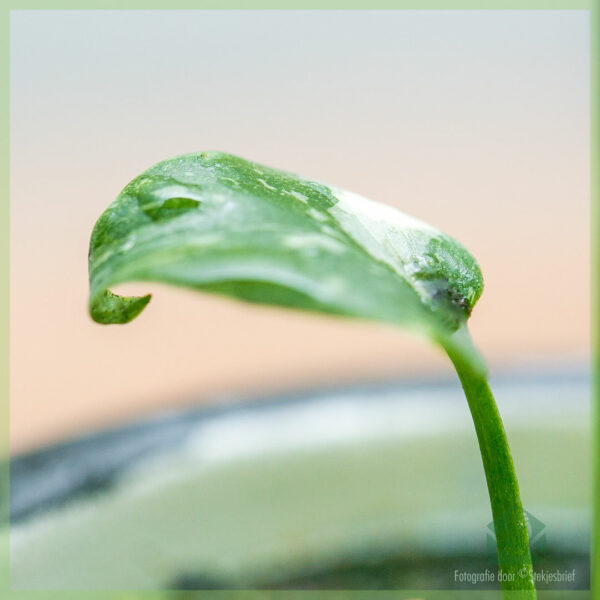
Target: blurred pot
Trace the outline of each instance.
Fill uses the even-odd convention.
[[[231,405],[223,408],[172,413],[14,458],[11,463],[11,560],[13,589],[284,588],[361,589],[498,588],[495,581],[466,582],[460,573],[495,571],[489,503],[478,448],[467,405],[456,381],[382,385],[324,391]],[[492,382],[512,447],[525,506],[531,515],[534,559],[538,570],[575,572],[574,580],[538,585],[552,589],[587,589],[589,585],[589,375],[571,372],[564,374],[499,377]]]

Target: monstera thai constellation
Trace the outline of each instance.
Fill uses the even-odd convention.
[[[502,422],[487,381],[485,365],[471,341],[465,324],[482,291],[483,281],[477,262],[462,245],[438,230],[396,210],[350,192],[218,152],[203,152],[180,156],[155,165],[130,182],[97,221],[92,234],[89,253],[90,315],[100,324],[124,324],[137,317],[151,297],[122,297],[111,292],[112,286],[133,281],[168,283],[252,302],[377,321],[408,327],[429,337],[447,353],[460,378],[474,422],[485,471],[493,515],[504,591],[520,598],[535,598],[527,529],[512,460]]]

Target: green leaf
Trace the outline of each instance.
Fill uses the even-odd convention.
[[[111,287],[130,281],[161,282],[234,297],[245,301],[381,321],[417,328],[435,337],[447,337],[465,322],[484,287],[477,262],[458,242],[435,229],[392,208],[339,189],[215,151],[180,156],[157,164],[129,183],[96,223],[91,238],[89,260],[91,317],[101,323],[126,323],[139,315],[151,297],[120,297],[109,291]]]

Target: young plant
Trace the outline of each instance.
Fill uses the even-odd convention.
[[[90,315],[101,324],[128,323],[146,307],[151,297],[123,297],[110,292],[111,287],[130,281],[161,282],[229,296],[251,302],[380,321],[408,327],[427,336],[446,351],[460,378],[474,422],[486,476],[495,527],[500,569],[507,575],[502,589],[524,599],[535,598],[527,530],[513,463],[502,422],[487,381],[485,364],[471,341],[465,324],[484,287],[477,261],[455,240],[426,224],[364,197],[216,151],[180,156],[155,165],[128,184],[98,220],[91,236],[89,257]]]

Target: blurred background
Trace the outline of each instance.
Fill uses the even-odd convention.
[[[12,11],[11,30],[11,445],[13,454],[168,408],[200,403],[226,403],[237,397],[334,385],[453,374],[447,360],[423,340],[393,328],[256,307],[153,284],[130,286],[128,291],[154,292],[152,304],[138,320],[124,327],[95,325],[87,315],[87,244],[95,220],[129,180],[159,160],[186,152],[219,149],[361,193],[427,221],[458,239],[479,259],[487,287],[471,319],[472,334],[496,373],[507,369],[544,370],[587,364],[589,344],[589,18],[585,11]]]
[[[535,568],[577,573],[559,589],[589,587],[589,102],[589,14],[584,11],[12,11],[11,25],[11,573],[13,589],[301,588],[356,589],[473,588],[454,579],[456,569],[484,570],[492,564],[495,545],[484,475],[468,408],[448,360],[423,339],[391,327],[246,305],[217,297],[142,282],[116,291],[153,294],[152,304],[128,326],[97,326],[87,315],[87,248],[94,222],[129,180],[160,160],[188,152],[219,149],[366,195],[428,222],[460,240],[481,262],[486,289],[470,320],[473,337],[490,363],[492,385],[507,429],[528,517]],[[6,523],[0,523],[0,539],[8,535]]]

